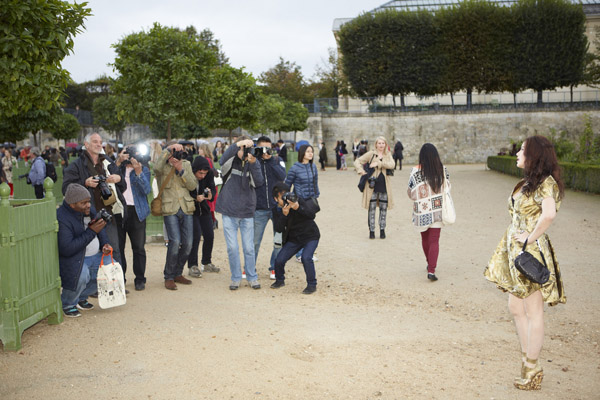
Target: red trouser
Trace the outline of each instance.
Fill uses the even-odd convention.
[[[441,230],[441,228],[430,228],[422,233],[421,231],[422,241],[423,252],[424,251],[428,266],[428,273],[435,273],[439,251],[439,241]]]

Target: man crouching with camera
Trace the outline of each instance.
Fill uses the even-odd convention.
[[[302,293],[311,294],[315,292],[317,284],[316,275],[313,259],[313,255],[318,245],[320,237],[320,232],[314,220],[317,212],[310,206],[310,202],[306,202],[292,192],[287,184],[282,182],[275,184],[272,194],[278,206],[273,215],[274,219],[274,228],[276,232],[282,232],[283,245],[275,261],[275,271],[276,279],[271,288],[276,289],[285,285],[285,263],[301,249],[304,249],[301,260],[306,274],[307,286]]]
[[[107,223],[111,221],[112,217],[104,208],[97,215],[95,209],[90,200],[91,196],[88,190],[79,184],[73,183],[67,187],[63,203],[57,210],[57,218],[59,226],[58,235],[59,261],[62,290],[61,298],[64,315],[68,317],[80,317],[80,310],[90,310],[95,307],[87,301],[88,296],[97,291],[97,274],[102,256],[112,253],[112,248],[108,243],[108,238],[104,229]],[[109,258],[106,262],[111,263]]]
[[[193,282],[182,276],[183,269],[192,247],[193,233],[193,214],[195,210],[195,203],[189,192],[196,188],[197,181],[192,171],[190,162],[186,160],[187,155],[181,144],[173,143],[166,148],[156,162],[154,170],[160,188],[164,187],[162,194],[162,213],[169,241],[164,272],[165,288],[171,290],[177,290],[177,283],[189,285]]]

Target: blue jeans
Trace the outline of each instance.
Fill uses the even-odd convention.
[[[285,281],[285,263],[294,256],[296,252],[303,248],[302,256],[301,257],[306,276],[308,286],[316,286],[317,284],[316,274],[313,259],[313,255],[318,245],[319,240],[313,240],[304,244],[300,244],[292,242],[286,242],[281,249],[275,261],[275,272],[277,281]]]
[[[87,300],[88,296],[96,292],[97,292],[97,275],[101,259],[101,252],[98,252],[96,255],[85,257],[83,263],[82,269],[79,277],[76,289],[74,290],[63,289],[61,295],[62,307],[64,309],[75,306],[78,302]],[[111,259],[109,255],[104,256],[104,263],[110,263]]]
[[[247,281],[251,282],[258,279],[255,266],[255,259],[253,238],[254,236],[254,222],[253,218],[240,218],[230,217],[226,215],[222,215],[223,223],[223,230],[226,242],[231,276],[231,281],[238,282],[242,280],[241,264],[237,234],[239,228],[241,235],[244,257],[245,269],[247,276]]]
[[[269,220],[273,220],[273,210],[256,210],[254,217],[254,240],[255,262],[257,258],[264,233],[264,232]],[[274,270],[275,260],[280,250],[281,249],[273,247],[270,260],[270,265],[269,270]]]
[[[180,208],[176,214],[163,217],[169,240],[169,242],[164,270],[164,280],[172,280],[176,277],[182,275],[183,269],[192,247],[193,233],[193,215],[187,215]]]

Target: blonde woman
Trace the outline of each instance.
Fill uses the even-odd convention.
[[[358,174],[362,176],[370,173],[368,182],[363,192],[363,207],[368,210],[369,239],[375,239],[375,219],[376,207],[379,206],[380,211],[379,216],[380,238],[385,239],[385,231],[387,210],[393,208],[393,201],[389,177],[385,171],[394,169],[395,164],[387,142],[385,138],[380,136],[376,140],[375,145],[375,149],[367,152],[355,160],[354,165]],[[369,173],[364,169],[369,169]]]

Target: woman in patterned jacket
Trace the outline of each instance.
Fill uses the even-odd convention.
[[[428,280],[434,281],[438,279],[435,274],[439,250],[439,240],[441,229],[444,225],[442,218],[442,204],[443,198],[442,189],[445,177],[450,190],[449,175],[447,169],[443,166],[436,148],[433,144],[427,143],[422,146],[419,156],[419,165],[413,168],[410,175],[407,194],[414,201],[413,212],[413,223],[417,230],[421,232],[423,250],[427,261]]]

